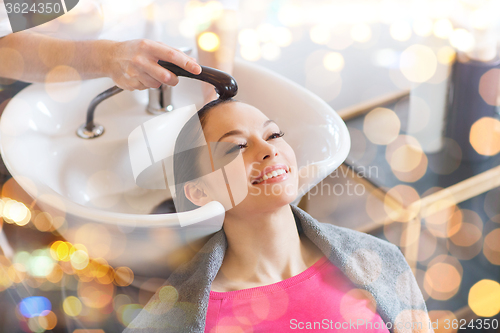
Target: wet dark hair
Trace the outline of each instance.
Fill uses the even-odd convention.
[[[201,177],[200,162],[203,158],[202,154],[203,150],[197,149],[190,149],[197,143],[206,141],[203,131],[207,122],[208,115],[212,109],[220,105],[237,101],[231,98],[229,99],[217,99],[206,104],[189,119],[181,130],[176,140],[174,151],[173,169],[174,171],[176,197],[175,206],[173,199],[169,199],[163,202],[152,210],[153,214],[175,213],[189,211],[200,207],[191,202],[185,195],[184,188],[185,182],[191,180]]]

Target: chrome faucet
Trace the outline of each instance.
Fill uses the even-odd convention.
[[[172,87],[168,85],[163,84],[158,88],[149,88],[148,91],[149,101],[146,110],[149,113],[156,115],[171,111],[175,108],[172,103]]]
[[[146,110],[149,113],[157,115],[172,111],[174,107],[172,103],[172,86],[163,84],[158,88],[150,88],[148,91],[149,101]],[[189,56],[192,52],[192,48],[188,47],[183,48],[178,49]]]

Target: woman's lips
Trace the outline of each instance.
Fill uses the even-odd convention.
[[[258,186],[256,185],[275,183],[280,182],[285,180],[289,178],[289,173],[287,170],[286,172],[278,176],[266,179],[261,182],[256,184],[251,184],[256,186]]]

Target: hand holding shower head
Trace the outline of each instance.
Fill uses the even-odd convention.
[[[163,67],[171,72],[177,76],[182,76],[199,80],[206,82],[214,86],[216,91],[219,95],[219,98],[225,100],[234,97],[237,93],[238,88],[235,79],[230,75],[222,71],[209,67],[201,66],[202,70],[200,74],[196,75],[189,72],[181,68],[174,64],[160,60],[158,63]]]
[[[213,85],[216,91],[219,95],[219,99],[229,99],[235,96],[238,90],[237,84],[234,78],[230,75],[222,71],[209,67],[201,66],[202,70],[200,74],[196,75],[185,70],[172,63],[161,60],[157,63],[177,76],[182,76],[206,82]],[[123,91],[123,89],[116,86],[114,86],[95,97],[91,102],[87,110],[86,123],[80,126],[77,130],[77,135],[82,138],[88,139],[98,137],[104,133],[104,128],[100,125],[94,124],[94,117],[96,106],[106,99]]]

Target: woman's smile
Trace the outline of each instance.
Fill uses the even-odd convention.
[[[281,182],[289,178],[289,169],[286,165],[282,164],[278,164],[266,168],[257,179],[252,182],[252,185],[257,185],[274,183]]]

